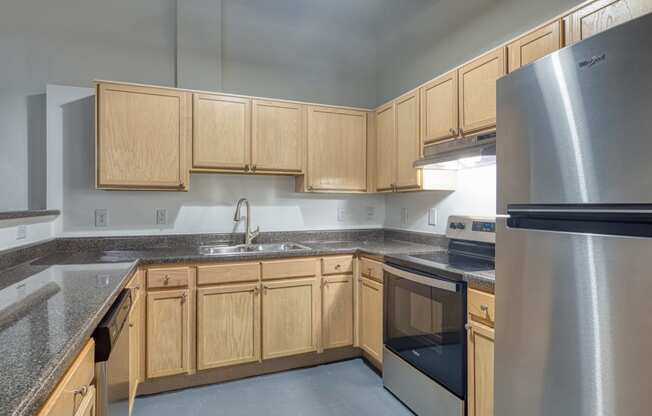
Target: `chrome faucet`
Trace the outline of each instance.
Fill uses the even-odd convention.
[[[250,230],[250,206],[249,201],[245,198],[241,198],[237,203],[236,209],[234,217],[234,221],[237,222],[241,221],[241,215],[240,211],[243,203],[246,204],[246,212],[245,229],[246,227],[245,236],[245,242],[246,246],[251,245],[252,241],[260,234],[260,227],[258,227],[253,231]]]

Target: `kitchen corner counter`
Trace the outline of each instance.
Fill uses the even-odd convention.
[[[495,293],[495,270],[488,271],[482,271],[471,273],[465,273],[464,279],[468,282],[468,287],[485,292],[491,293]]]
[[[379,239],[362,241],[331,241],[301,242],[310,249],[290,252],[247,253],[213,256],[199,254],[198,247],[177,247],[131,250],[109,250],[55,251],[40,253],[41,257],[6,270],[0,270],[0,415],[20,416],[35,414],[43,404],[136,269],[138,265],[240,261],[252,261],[278,258],[359,254],[381,259],[388,254],[424,253],[442,249],[441,247],[404,241]]]
[[[0,415],[34,415],[47,399],[54,388],[103,317],[135,269],[137,261],[106,264],[91,263],[87,264],[39,265],[27,263],[0,273]]]

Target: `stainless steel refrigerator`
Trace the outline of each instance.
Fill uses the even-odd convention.
[[[639,416],[652,414],[652,15],[647,15],[557,52],[498,80],[497,134],[498,214],[496,256],[495,416]]]

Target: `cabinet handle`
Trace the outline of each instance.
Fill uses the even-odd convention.
[[[183,293],[181,297],[181,303],[185,303],[185,302],[187,298],[187,294],[185,293]]]
[[[457,134],[457,130],[454,128],[452,128],[448,131],[450,131],[451,135],[456,136]]]
[[[250,169],[249,164],[245,164],[244,166],[244,170],[248,172],[249,170],[250,172]]]
[[[464,132],[463,128],[459,128],[459,135],[463,135],[464,133]]]
[[[253,292],[254,296],[258,296],[259,294],[260,289],[259,288],[257,285],[253,290]]]
[[[263,294],[266,295],[267,293],[268,287],[265,285],[263,285]]]
[[[483,303],[480,307],[480,310],[483,312],[488,313],[489,307],[488,309],[488,305],[484,304]]]
[[[311,191],[314,189],[312,185],[310,185],[309,187],[308,185],[308,190]]]
[[[368,268],[368,275],[371,276],[372,274],[372,268]]]
[[[165,275],[163,279],[163,281],[164,285],[168,285],[170,279],[168,275]]]
[[[256,166],[258,165],[254,164],[252,166],[252,171],[255,172],[256,170]]]
[[[336,270],[338,270],[342,267],[341,266],[340,264],[336,264],[335,267]]]
[[[82,398],[86,396],[89,390],[89,386],[88,385],[84,385],[72,391],[74,397],[78,396],[78,395],[82,397]]]

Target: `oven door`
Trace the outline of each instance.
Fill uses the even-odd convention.
[[[384,271],[384,343],[385,347],[409,363],[418,370],[444,387],[464,401],[466,397],[466,334],[465,330],[466,310],[466,284],[411,272],[385,264]]]

